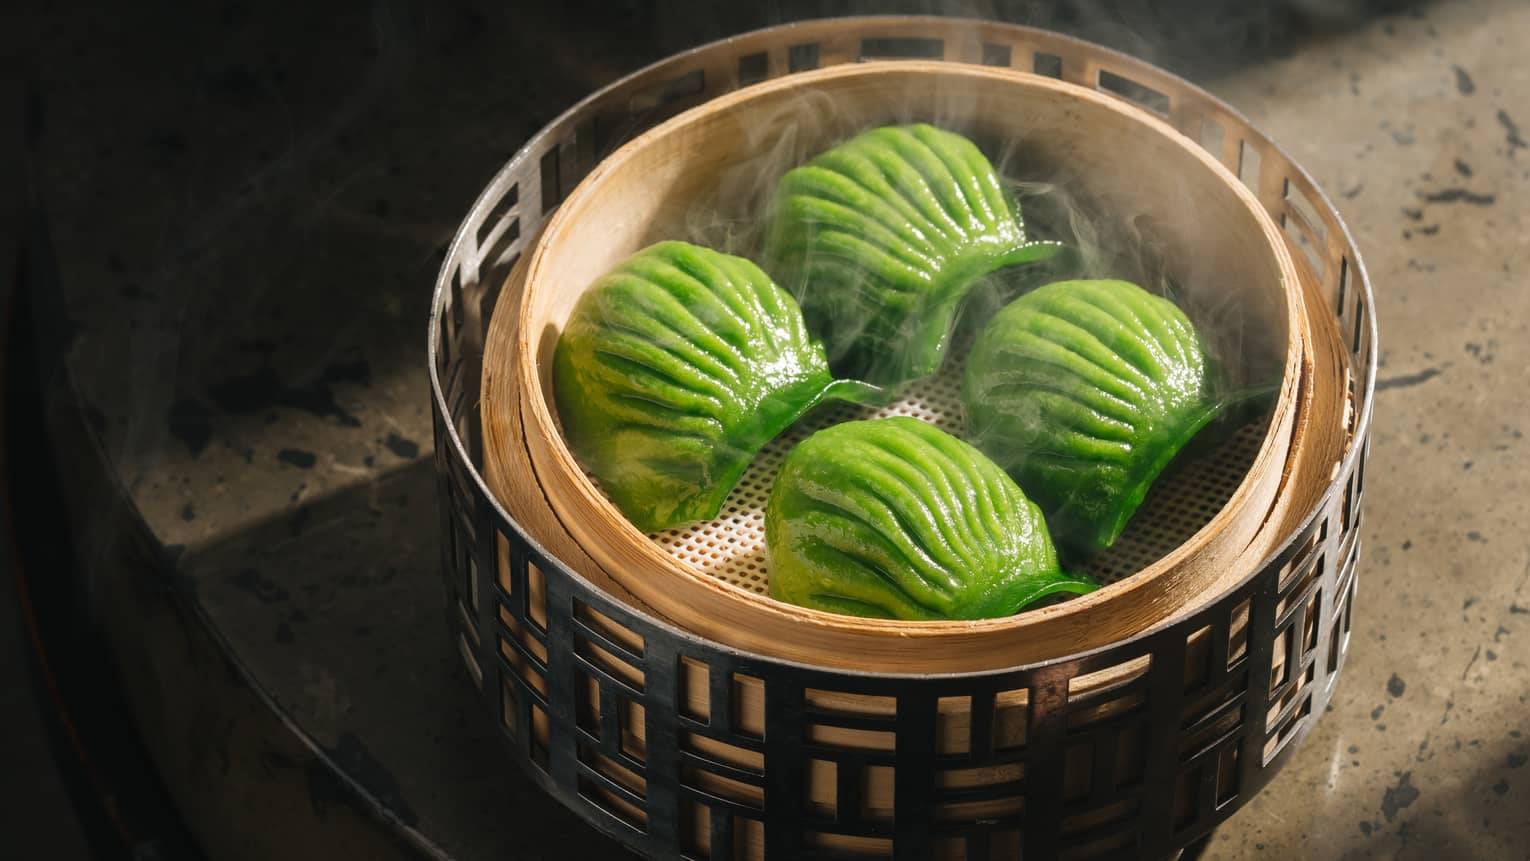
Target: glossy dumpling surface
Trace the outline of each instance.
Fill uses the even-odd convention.
[[[596,282],[579,299],[559,338],[554,361],[554,389],[560,421],[571,449],[622,512],[639,530],[654,532],[714,517],[747,465],[762,446],[819,401],[860,385],[834,382],[821,344],[808,334],[796,302],[751,261],[681,242],[662,242],[639,251]]]
[[[890,387],[934,373],[943,357],[960,303],[976,283],[999,267],[1051,257],[1061,246],[1027,242],[1018,210],[1012,206],[990,161],[966,137],[923,124],[873,129],[846,141],[784,175],[775,191],[766,238],[766,267],[801,303],[811,331],[822,337],[836,374]]]
[[[797,605],[843,614],[910,620],[991,618],[1010,615],[1049,595],[1090,591],[1096,586],[1086,579],[1062,574],[1041,513],[1002,470],[970,445],[916,418],[896,417],[839,424],[817,432],[798,445],[785,460],[774,483],[765,516],[770,596]]]
[[[1113,544],[1170,459],[1218,412],[1208,393],[1207,361],[1195,329],[1184,313],[1170,301],[1122,280],[1052,282],[1011,302],[988,323],[973,346],[964,370],[963,397],[975,443],[1013,476],[1042,509],[1060,547],[1084,554]]]

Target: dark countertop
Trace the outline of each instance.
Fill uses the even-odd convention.
[[[156,538],[178,558],[182,582],[250,675],[338,766],[410,828],[456,858],[548,857],[599,850],[601,841],[512,770],[442,628],[424,355],[425,313],[443,247],[482,185],[535,128],[603,82],[695,39],[735,24],[733,12],[688,15],[687,3],[662,4],[652,19],[635,4],[547,3],[530,11],[383,2],[281,16],[233,3],[194,12],[149,8],[137,17],[55,13],[23,20],[52,61],[40,69],[47,110],[40,169],[75,335],[69,359],[115,468]],[[1155,19],[1118,17],[1110,27],[1016,3],[1019,18],[1106,39],[1187,72],[1280,140],[1338,203],[1365,254],[1377,292],[1383,361],[1371,460],[1356,640],[1331,710],[1278,780],[1217,833],[1210,857],[1524,857],[1530,836],[1530,673],[1530,549],[1522,536],[1527,496],[1520,388],[1530,296],[1517,286],[1530,270],[1530,125],[1529,7],[1509,0],[1424,4],[1339,31],[1266,37],[1255,14],[1212,22],[1190,16],[1179,41],[1121,26]],[[666,39],[640,39],[658,20],[675,23]]]

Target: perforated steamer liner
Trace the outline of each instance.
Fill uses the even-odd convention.
[[[857,669],[941,672],[989,669],[1053,658],[1129,637],[1173,613],[1228,568],[1257,562],[1239,559],[1272,508],[1288,457],[1299,392],[1311,369],[1295,267],[1276,228],[1252,195],[1196,145],[1145,112],[1093,91],[1034,75],[955,64],[901,61],[839,66],[766,83],[712,100],[641,135],[598,164],[553,215],[531,253],[519,315],[495,314],[487,337],[483,413],[491,443],[486,452],[491,488],[520,470],[500,460],[515,449],[513,436],[501,433],[517,403],[534,474],[558,520],[597,565],[589,574],[614,582],[646,607],[694,632],[740,648],[808,663]],[[1249,329],[1274,340],[1279,392],[1269,423],[1260,427],[1252,457],[1235,445],[1224,446],[1224,462],[1244,462],[1221,472],[1210,462],[1189,476],[1237,475],[1230,493],[1193,498],[1205,483],[1193,481],[1159,496],[1157,510],[1139,513],[1139,536],[1155,526],[1178,543],[1127,541],[1113,562],[1119,572],[1139,550],[1137,573],[1090,595],[1012,617],[968,622],[910,622],[860,619],[787,605],[759,595],[761,509],[772,463],[793,440],[777,441],[733,500],[735,510],[706,526],[706,567],[677,555],[674,537],[652,541],[632,527],[583,472],[563,440],[551,396],[551,359],[558,332],[582,290],[629,253],[674,233],[714,190],[744,152],[790,135],[810,154],[863,127],[913,119],[975,130],[979,135],[1026,141],[1030,159],[1064,162],[1106,207],[1151,218],[1188,301],[1241,306]],[[939,416],[952,430],[960,430],[954,372],[920,386],[888,411]],[[833,108],[807,124],[801,115],[819,102]],[[797,429],[799,435],[827,423],[821,416]],[[1218,503],[1208,518],[1194,508]],[[741,573],[753,589],[726,578]]]
[[[447,254],[435,292],[430,333],[430,364],[443,521],[443,568],[454,637],[513,758],[531,778],[595,826],[648,857],[714,858],[843,854],[992,858],[1167,857],[1232,814],[1275,775],[1324,710],[1343,664],[1352,627],[1376,343],[1370,283],[1342,220],[1304,172],[1236,112],[1185,82],[1131,58],[1054,34],[998,24],[925,18],[863,18],[819,21],[752,33],[676,56],[608,87],[553,122],[506,165],[472,209]],[[485,325],[491,314],[515,314],[524,253],[564,195],[622,137],[747,82],[891,53],[1048,71],[1083,86],[1132,90],[1236,172],[1288,236],[1314,325],[1314,384],[1301,401],[1346,405],[1295,423],[1293,445],[1323,452],[1298,463],[1317,485],[1289,473],[1262,539],[1270,552],[1253,573],[1229,574],[1167,623],[1088,653],[999,671],[918,676],[833,670],[751,655],[674,627],[642,610],[616,585],[581,574],[592,562],[559,524],[527,469],[504,496],[488,492],[479,407]]]
[[[749,591],[766,596],[768,586],[764,539],[764,512],[776,470],[794,446],[817,430],[843,421],[899,415],[917,417],[961,438],[968,430],[960,397],[961,362],[952,360],[934,376],[915,382],[894,403],[880,409],[838,404],[803,420],[767,445],[746,471],[718,518],[652,535],[652,539],[676,561]],[[1161,480],[1129,528],[1113,547],[1069,568],[1087,574],[1108,585],[1143,570],[1189,540],[1231,499],[1256,459],[1267,428],[1265,415],[1243,424],[1212,451],[1173,470]]]

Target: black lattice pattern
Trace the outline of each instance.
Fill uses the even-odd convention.
[[[452,246],[437,289],[430,334],[443,556],[452,634],[517,760],[547,789],[597,827],[650,856],[698,858],[841,856],[1040,858],[1157,857],[1206,834],[1268,782],[1323,710],[1342,664],[1351,631],[1375,347],[1369,285],[1344,226],[1305,173],[1237,114],[1198,89],[1136,60],[1054,34],[1006,25],[926,19],[867,18],[811,22],[747,35],[678,56],[620,81],[554,122],[516,155],[480,198]],[[1093,654],[1000,672],[915,678],[831,672],[743,654],[694,637],[621,605],[548,556],[493,502],[483,482],[478,406],[483,334],[508,269],[551,211],[601,157],[635,134],[686,108],[744,84],[833,63],[906,56],[1018,67],[1100,89],[1157,113],[1214,154],[1251,188],[1285,231],[1299,265],[1322,286],[1352,353],[1351,451],[1306,526],[1254,576],[1187,618]]]

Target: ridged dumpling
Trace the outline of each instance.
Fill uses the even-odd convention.
[[[841,377],[865,380],[889,388],[932,374],[941,363],[960,304],[975,284],[1000,267],[1048,258],[1061,248],[1054,243],[1028,243],[1018,209],[1013,207],[991,163],[968,138],[924,124],[872,129],[838,145],[782,176],[773,199],[766,234],[765,267],[800,301],[810,330],[824,340],[831,365]]]
[[[1065,549],[1086,553],[1110,547],[1142,502],[1153,482],[1181,448],[1218,412],[1217,401],[1210,395],[1206,355],[1191,321],[1174,303],[1123,280],[1083,280],[1049,283],[1011,302],[987,324],[972,347],[964,372],[962,396],[971,425],[971,439],[1011,475],[1042,508],[1056,541]]]
[[[682,242],[668,241],[643,248],[593,284],[578,300],[559,338],[554,359],[554,392],[563,432],[573,452],[626,517],[641,530],[651,533],[715,517],[745,468],[763,445],[826,397],[865,397],[872,387],[833,380],[822,345],[808,334],[797,303],[751,261]]]
[[[905,620],[976,619],[1009,616],[1045,597],[1061,593],[1084,593],[1097,587],[1091,580],[1062,573],[1041,512],[1007,475],[974,447],[923,421],[908,416],[841,423],[811,435],[788,454],[773,485],[765,516],[769,593],[778,600],[834,613]]]

